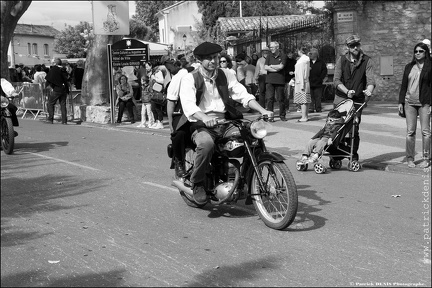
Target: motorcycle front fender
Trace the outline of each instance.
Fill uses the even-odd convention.
[[[280,154],[276,152],[262,152],[264,153],[260,153],[257,157],[257,161],[260,162],[266,160],[274,161],[277,162],[281,162],[285,160],[286,160],[286,158]]]

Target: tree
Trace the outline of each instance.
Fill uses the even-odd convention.
[[[5,79],[10,80],[8,67],[8,56],[7,56],[9,45],[18,22],[21,17],[29,7],[32,1],[0,1],[1,7],[1,13],[0,17],[1,21],[1,42],[0,40],[1,68],[0,73],[2,78],[7,78]]]
[[[69,25],[65,30],[62,30],[60,34],[55,37],[54,44],[54,50],[59,53],[67,55],[66,58],[85,58],[89,41],[88,36],[92,34],[92,25],[89,23],[84,21],[74,27]]]
[[[129,20],[130,32],[131,33],[127,36],[130,38],[134,38],[142,40],[156,42],[157,38],[149,26],[146,26],[146,25],[142,20],[133,18]]]
[[[155,14],[159,11],[174,4],[177,1],[136,1],[136,9],[135,13],[132,18],[132,19],[136,20],[141,21],[147,26],[151,28],[151,30],[155,36],[154,37],[156,40],[159,36],[158,20]]]

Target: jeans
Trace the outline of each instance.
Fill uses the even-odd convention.
[[[319,87],[311,87],[310,91],[311,93],[311,103],[309,107],[310,111],[316,110],[314,111],[319,112],[322,110],[321,100],[323,92],[323,87],[321,86]]]
[[[407,125],[406,148],[406,155],[407,161],[414,161],[415,151],[415,144],[417,124],[417,116],[419,116],[420,123],[422,135],[422,153],[423,159],[431,160],[430,148],[431,150],[431,124],[430,105],[426,104],[421,106],[413,106],[406,103],[405,106],[406,121]]]
[[[163,122],[163,105],[155,102],[151,101],[151,107],[155,120],[157,120],[161,122]]]
[[[214,152],[214,143],[216,138],[222,137],[224,132],[231,125],[222,125],[212,128],[199,128],[193,132],[192,136],[192,140],[196,146],[196,154],[193,171],[190,179],[192,183],[198,183],[204,181],[206,177],[207,168],[208,168]]]
[[[52,92],[49,96],[48,102],[47,104],[48,116],[48,120],[52,122],[54,118],[54,107],[58,100],[60,104],[61,113],[62,123],[67,123],[67,117],[66,104],[67,94],[65,90],[61,91],[63,92],[52,91]]]
[[[275,97],[279,104],[279,116],[281,117],[285,117],[286,113],[286,102],[284,92],[284,84],[275,84],[267,83],[266,86],[266,106],[267,110],[272,111],[274,111],[274,105]]]
[[[148,124],[151,125],[155,122],[153,113],[151,107],[151,103],[142,103],[141,118],[141,123],[145,124],[144,123],[146,122],[146,118],[148,118]]]
[[[286,83],[285,84],[284,90],[285,98],[286,102],[285,103],[286,110],[289,111],[290,99],[289,101],[290,97],[292,100],[294,93],[294,86],[289,85],[289,81]]]
[[[303,154],[304,155],[310,156],[311,152],[318,153],[320,156],[328,142],[329,137],[324,137],[320,138],[310,139]]]

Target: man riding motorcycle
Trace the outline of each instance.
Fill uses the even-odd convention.
[[[9,81],[4,78],[1,78],[1,96],[8,97],[13,96],[11,97],[15,97],[19,95],[18,94],[15,90],[15,89]],[[13,103],[9,102],[8,106],[7,107],[11,113],[11,118],[13,126],[19,126],[18,118],[17,117],[16,113],[18,109]],[[15,131],[14,130],[15,136],[15,138],[19,134]]]
[[[219,54],[222,50],[221,46],[209,42],[205,42],[195,47],[194,54],[201,62],[199,68],[185,75],[181,80],[180,90],[179,94],[182,108],[184,114],[178,123],[176,129],[180,129],[182,125],[189,121],[191,125],[192,139],[196,146],[196,155],[195,162],[191,177],[194,200],[201,205],[207,203],[207,195],[204,187],[204,183],[207,168],[211,160],[214,150],[214,142],[217,137],[221,137],[226,129],[226,125],[222,126],[216,126],[219,119],[238,119],[242,118],[241,112],[234,108],[234,101],[242,103],[245,108],[250,108],[259,112],[263,115],[268,115],[270,119],[273,115],[273,112],[267,110],[258,104],[253,95],[249,94],[244,86],[238,82],[235,76],[226,69],[219,69]]]

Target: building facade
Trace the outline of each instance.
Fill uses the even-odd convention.
[[[27,66],[33,66],[37,64],[44,64],[49,66],[54,54],[54,40],[56,35],[61,32],[50,26],[44,25],[21,24],[17,24],[13,36],[9,45],[8,54],[8,63],[12,66],[22,63]]]
[[[338,58],[346,52],[345,39],[352,34],[357,34],[361,37],[362,50],[373,59],[375,79],[377,86],[374,92],[373,100],[381,100],[397,102],[404,69],[405,65],[412,60],[414,46],[426,38],[431,40],[431,1],[341,1],[335,7],[334,17],[335,45],[336,53]]]
[[[201,22],[202,14],[198,12],[198,8],[197,1],[180,1],[160,11],[155,15],[158,17],[159,25],[159,33],[160,37],[159,42],[165,44],[172,45],[172,52],[175,54],[189,53],[197,44],[197,31],[196,26],[198,22]]]

